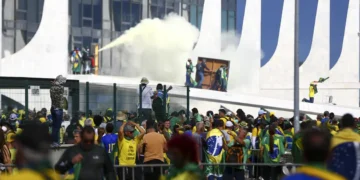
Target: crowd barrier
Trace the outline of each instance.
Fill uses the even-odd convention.
[[[219,164],[207,163],[200,163],[199,165],[204,172],[207,167],[214,166],[220,167],[221,169],[230,168],[231,174],[234,174],[238,172],[239,167],[243,168],[242,172],[243,171],[245,179],[252,179],[261,177],[264,172],[269,170],[269,169],[265,167],[280,167],[278,168],[270,168],[270,172],[271,171],[281,171],[280,174],[284,175],[288,175],[289,173],[294,172],[296,167],[301,166],[301,164],[293,164],[292,156],[290,151],[286,151],[284,155],[281,156],[279,163],[264,163],[260,150],[256,149],[255,150],[251,150],[248,161],[247,163],[223,163]],[[134,166],[130,166],[114,165],[115,170],[118,176],[125,180],[144,180],[147,174],[157,172],[162,175],[166,175],[171,165],[167,164],[145,164],[139,163]],[[0,168],[10,167],[14,167],[14,165],[6,165],[0,164]],[[60,148],[53,148],[52,147],[53,151],[58,151]],[[62,148],[67,148],[68,146],[64,147]]]
[[[105,82],[100,84],[98,83],[89,83],[91,82],[82,83],[77,80],[68,80],[64,86],[65,89],[64,96],[67,100],[66,107],[64,107],[65,113],[73,117],[78,116],[78,112],[84,112],[87,117],[94,115],[107,115],[115,119],[118,111],[122,110],[126,110],[129,112],[135,112],[139,115],[138,111],[141,107],[142,97],[136,92],[141,91],[140,84],[131,84],[111,83]],[[51,105],[50,91],[48,90],[51,88],[53,79],[26,78],[4,77],[0,77],[0,100],[2,107],[0,108],[0,112],[7,112],[9,106],[18,110],[23,110],[20,115],[21,120],[29,119],[29,115],[33,115],[33,112],[39,111],[43,108],[46,108],[49,112]],[[174,86],[173,89],[168,92],[170,99],[163,102],[167,106],[164,106],[164,111],[169,114],[174,111],[185,110],[189,113],[189,88],[184,86]],[[147,85],[154,91],[156,90],[156,85]],[[169,85],[163,84],[165,90],[169,90]],[[111,114],[107,114],[109,109],[111,110]],[[171,92],[176,93],[176,95],[172,95]],[[166,98],[166,93],[163,94]]]
[[[202,163],[199,165],[203,171],[210,166],[222,167],[222,169],[229,168],[232,175],[235,175],[235,173],[239,167],[243,166],[247,167],[243,171],[245,179],[257,179],[262,176],[263,171],[263,167],[273,167],[269,171],[278,171],[274,167],[279,167],[282,172],[278,172],[280,176],[284,176],[289,175],[283,170],[287,168],[290,173],[296,169],[293,169],[302,165],[300,164],[280,163],[276,164],[270,163],[226,163],[218,164]],[[158,164],[140,164],[135,166],[121,166],[115,165],[115,169],[117,173],[122,179],[127,180],[142,180],[146,179],[146,174],[153,173],[158,173],[162,175],[167,175],[168,169],[172,166],[165,164],[160,165]]]

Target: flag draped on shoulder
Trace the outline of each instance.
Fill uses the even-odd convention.
[[[207,147],[206,151],[206,155],[205,158],[207,163],[215,164],[224,163],[225,158],[225,153],[223,149],[223,137],[224,139],[222,132],[218,129],[213,129],[207,133],[206,142]],[[205,172],[207,176],[211,176],[222,177],[222,173],[224,172],[224,168],[220,166],[207,166],[205,170]]]

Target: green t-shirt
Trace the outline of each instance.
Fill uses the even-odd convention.
[[[195,114],[194,117],[196,121],[196,122],[200,122],[202,119],[200,115],[201,114]]]
[[[170,124],[171,130],[172,130],[174,126],[180,122],[180,118],[176,117],[172,117],[170,120]]]

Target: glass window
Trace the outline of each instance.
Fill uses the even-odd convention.
[[[18,11],[16,13],[16,20],[27,20],[27,13],[26,12]]]
[[[17,9],[20,10],[27,10],[27,4],[28,0],[17,0]]]
[[[92,20],[84,19],[83,22],[83,27],[92,27]]]
[[[202,17],[203,11],[203,7],[199,7],[198,5],[198,14],[197,27],[200,28],[201,26]]]
[[[88,37],[84,36],[83,39],[82,47],[86,48],[90,48],[91,46],[92,41],[92,37]]]
[[[221,19],[221,23],[222,31],[227,31],[228,30],[228,26],[227,28],[228,25],[227,20],[227,11],[226,10],[222,10]]]
[[[71,26],[76,27],[81,27],[82,21],[81,23],[82,17],[82,7],[81,0],[70,0],[71,6],[70,5],[71,9]]]
[[[222,0],[221,3],[221,9],[223,10],[227,10],[228,4],[228,0]]]
[[[175,2],[174,4],[174,0],[169,0],[165,1],[166,3],[166,7],[169,8],[174,8]]]
[[[92,18],[92,5],[90,4],[91,5],[83,4],[83,17]]]
[[[113,1],[112,12],[113,10],[113,17],[112,19],[114,24],[114,28],[113,30],[117,31],[121,31],[121,2],[117,1]]]
[[[158,1],[157,5],[161,7],[165,7],[165,0],[158,0]]]
[[[190,17],[190,23],[195,26],[197,26],[197,6],[195,5],[190,5],[190,13],[189,11],[190,15],[189,15]]]
[[[133,2],[131,6],[132,10],[131,8],[132,18],[132,24],[135,25],[141,21],[142,17],[142,5],[140,4],[134,3]]]
[[[235,11],[228,11],[228,31],[234,31],[236,27],[235,16]]]
[[[165,7],[163,6],[159,6],[158,9],[158,17],[160,18],[164,18],[165,14]]]
[[[81,42],[82,41],[82,37],[80,36],[73,36],[73,40],[76,41],[80,41]]]
[[[93,0],[93,28],[96,29],[102,29],[102,1],[100,0]]]
[[[38,14],[37,23],[40,23],[41,21],[43,12],[44,0],[38,0],[38,12],[37,10]]]
[[[157,5],[159,0],[151,0],[150,3],[152,5]]]
[[[93,38],[93,43],[99,43],[99,39],[97,38]]]
[[[122,2],[122,22],[131,22],[131,12],[130,14],[131,8],[131,3],[129,2]]]
[[[151,12],[151,18],[155,18],[158,17],[157,8],[157,6],[151,6],[150,10]]]

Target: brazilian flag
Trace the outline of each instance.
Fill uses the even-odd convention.
[[[205,153],[205,159],[206,163],[213,164],[217,164],[224,163],[225,161],[225,152],[222,147],[223,143],[223,137],[224,139],[222,132],[218,129],[213,129],[207,133],[206,141],[207,147],[207,149]],[[205,169],[205,174],[208,175],[212,175],[216,177],[222,177],[224,171],[224,167],[222,166],[206,166]]]
[[[110,158],[113,164],[115,164],[116,160],[117,159],[119,155],[118,142],[117,140],[116,142],[111,153],[110,154]]]
[[[330,78],[328,77],[324,78],[320,77],[318,81],[319,83],[323,83],[324,82],[328,79]]]

